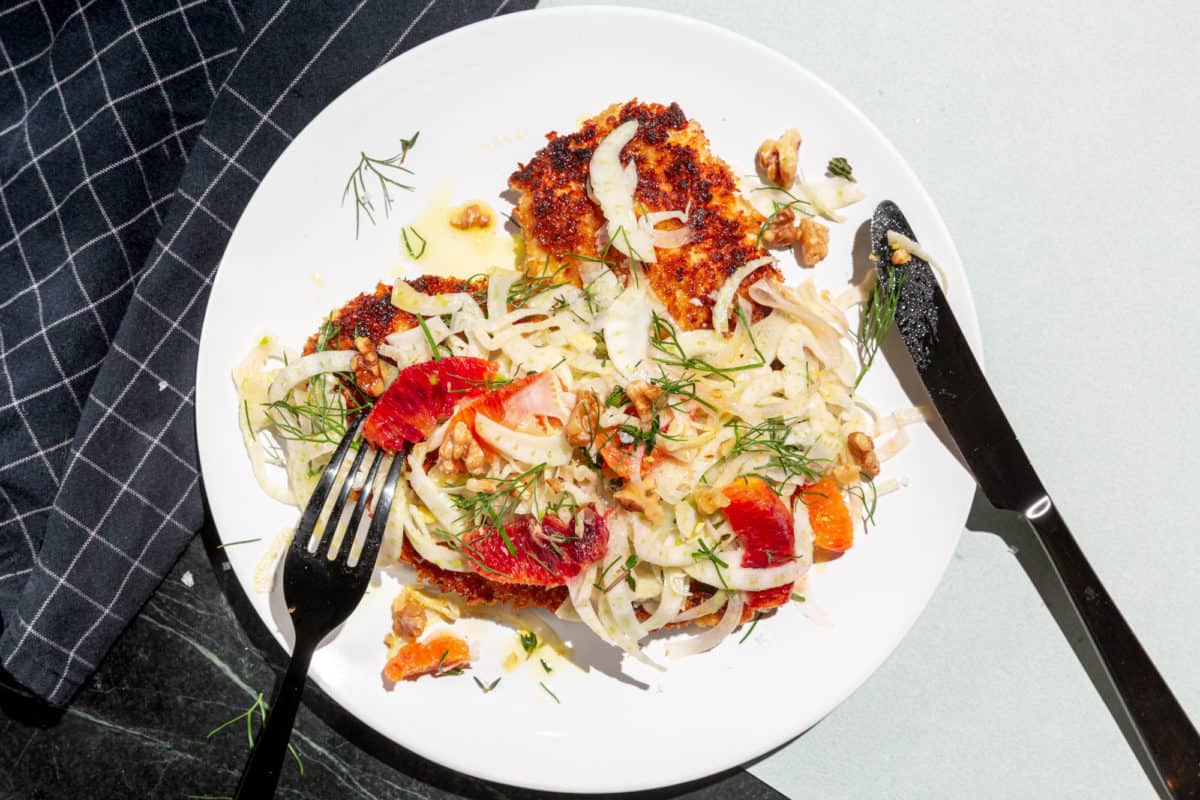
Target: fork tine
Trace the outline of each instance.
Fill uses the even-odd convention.
[[[375,451],[375,456],[371,463],[368,473],[347,525],[345,534],[339,547],[338,554],[344,553],[348,554],[352,549],[366,504],[371,495],[377,473],[381,463],[386,455],[383,451]],[[326,553],[329,547],[325,537],[332,541],[338,522],[331,516],[327,524],[324,536],[318,548],[318,557],[327,557]],[[347,556],[343,561],[349,561]]]
[[[364,443],[360,447],[344,480],[327,518],[326,524],[320,539],[312,550],[319,556],[329,549],[339,522],[342,518],[347,498],[358,474],[365,455],[369,448]],[[309,544],[305,542],[306,550]]]
[[[333,483],[344,461],[351,444],[361,428],[366,417],[364,413],[352,424],[335,450],[327,466],[313,492],[298,524],[293,539],[293,548],[302,542],[299,549],[306,549],[313,530],[327,499]]]
[[[384,535],[394,496],[404,459],[398,453],[393,460],[377,498],[372,521],[363,544],[359,557],[352,569],[356,572],[369,572],[373,569]]]

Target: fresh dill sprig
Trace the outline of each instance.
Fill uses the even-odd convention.
[[[720,569],[724,568],[728,568],[729,564],[721,559],[717,554],[714,548],[709,546],[701,537],[698,541],[698,550],[691,554],[695,562],[707,560],[713,563],[722,586],[728,592],[729,588]]]
[[[676,328],[669,320],[652,311],[652,329],[651,344],[658,354],[651,357],[661,365],[676,367],[687,372],[695,373],[699,377],[711,377],[735,384],[733,374],[743,371],[760,368],[766,364],[755,342],[754,349],[759,357],[758,361],[731,367],[718,367],[703,358],[688,355],[680,342]]]
[[[384,208],[385,216],[390,214],[392,199],[388,187],[391,186],[410,191],[415,187],[398,181],[395,176],[400,173],[413,174],[411,170],[403,165],[408,152],[415,146],[419,134],[419,130],[408,139],[401,139],[401,152],[387,158],[375,158],[361,151],[359,160],[345,184],[342,199],[343,206],[348,196],[353,194],[355,203],[356,224],[355,233],[357,240],[361,227],[361,219],[364,214],[372,224],[376,223],[374,215],[374,205],[370,197],[367,184],[369,179],[377,181],[384,200]]]
[[[862,310],[857,333],[857,347],[861,367],[851,391],[855,391],[871,367],[881,345],[893,325],[902,294],[903,286],[908,274],[907,270],[899,271],[892,269],[886,278],[882,273],[877,273],[877,280]]]
[[[796,602],[800,602],[801,603],[806,602],[806,598],[803,594],[793,593],[791,595],[791,599]]]
[[[605,401],[605,407],[610,408],[622,408],[628,405],[630,401],[623,387],[619,386],[614,386]]]
[[[486,694],[493,691],[501,681],[501,677],[497,678],[489,684],[485,684],[478,676],[473,676],[475,682],[483,693]]]
[[[519,634],[519,640],[527,658],[536,650],[539,645],[539,640],[537,634],[532,631],[521,631]]]
[[[256,712],[259,716],[260,722],[265,724],[268,709],[268,705],[264,700],[263,694],[259,691],[254,702],[247,710],[209,731],[205,738],[210,738],[222,730],[240,721],[245,720],[248,746],[252,748],[254,744],[253,717]],[[302,777],[304,773],[304,767],[300,755],[293,745],[289,741],[288,749],[296,763]]]
[[[516,556],[516,549],[505,527],[526,493],[532,490],[536,517],[536,483],[546,468],[546,463],[533,466],[517,476],[505,478],[488,478],[494,486],[491,491],[450,495],[453,502],[462,513],[458,519],[470,529],[486,526],[493,528],[501,537],[510,555]]]
[[[434,672],[434,677],[453,676],[461,675],[464,671],[462,667],[458,667],[450,670],[446,670],[444,665],[448,655],[448,649],[445,649],[441,655]]]
[[[434,535],[461,556],[469,561],[479,570],[502,577],[513,577],[508,573],[494,568],[486,564],[482,556],[474,546],[463,541],[461,534],[453,534],[439,527],[434,529]]]
[[[875,523],[875,511],[878,500],[878,495],[873,479],[863,474],[864,479],[860,484],[849,486],[845,489],[848,494],[858,496],[863,506],[863,518],[864,530]],[[871,495],[868,499],[868,490]]]
[[[561,704],[561,701],[555,693],[548,688],[544,682],[539,681],[539,684],[543,689],[557,704]]]
[[[777,217],[786,210],[800,213],[810,218],[816,215],[804,206],[811,206],[810,202],[798,197],[786,189],[776,186],[758,187],[755,191],[768,190],[782,192],[788,199],[787,203],[772,200],[773,209],[760,226],[756,239],[756,246],[762,246],[764,236],[774,223]]]
[[[418,324],[430,348],[433,362],[441,359],[440,353],[441,347],[435,340],[431,332],[423,315],[417,313],[416,317]]]
[[[539,661],[544,670],[547,674],[552,673],[553,670],[545,660],[539,658]]]
[[[593,587],[603,592],[606,591],[604,587],[604,580],[608,573],[616,564],[620,562],[620,556],[616,556],[599,574],[596,581],[593,583]]]
[[[739,455],[763,455],[767,458],[760,468],[781,470],[784,474],[783,483],[792,478],[800,478],[807,482],[819,479],[826,465],[824,459],[813,459],[808,455],[809,449],[789,442],[788,437],[793,427],[805,419],[772,417],[763,422],[752,425],[736,418],[726,424],[734,433],[733,445],[722,461],[727,461]]]
[[[547,257],[542,274],[534,276],[524,275],[518,278],[509,288],[507,296],[508,306],[513,309],[523,308],[536,297],[563,285],[564,281],[561,277],[565,269],[565,265],[561,265],[552,272],[545,272],[549,267],[549,257]]]
[[[347,417],[367,409],[366,403],[350,403],[348,392],[338,393],[329,386],[330,376],[352,386],[356,386],[353,376],[347,373],[320,373],[310,378],[303,398],[294,402],[286,399],[264,403],[266,416],[276,429],[279,439],[335,444],[345,435]],[[329,343],[340,335],[340,328],[330,318],[322,325],[314,344],[314,353],[329,350]],[[244,410],[249,422],[248,403],[244,403]]]
[[[402,239],[405,247],[410,257],[414,260],[418,260],[425,254],[427,247],[427,241],[413,226],[408,226],[402,229]],[[410,231],[419,242],[419,249],[415,249],[410,241],[409,236]]]
[[[739,644],[744,643],[754,630],[762,614],[756,613],[753,618],[751,623],[745,633],[738,642]]]
[[[252,543],[262,541],[261,537],[257,538],[245,539],[221,544],[217,546],[217,549],[223,549],[234,546],[248,543]]]
[[[831,175],[837,177],[842,177],[848,180],[852,181],[856,180],[853,175],[853,168],[845,157],[834,157],[828,162],[827,171]]]

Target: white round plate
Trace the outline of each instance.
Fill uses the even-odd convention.
[[[274,165],[246,209],[224,255],[207,308],[197,374],[197,428],[204,482],[222,541],[263,538],[225,550],[240,582],[267,626],[290,648],[292,633],[279,594],[254,594],[251,578],[260,555],[279,530],[295,524],[298,512],[263,495],[253,477],[237,430],[237,400],[229,372],[264,331],[299,346],[330,309],[406,269],[399,233],[452,178],[454,199],[484,198],[501,210],[508,175],[543,144],[546,131],[572,131],[580,118],[632,97],[679,104],[709,134],[714,152],[747,173],[759,142],[794,125],[803,131],[802,168],[819,176],[830,156],[848,156],[868,199],[848,209],[849,222],[833,226],[830,257],[813,272],[825,286],[844,286],[851,276],[853,239],[878,200],[896,200],[948,277],[950,301],[977,352],[978,328],[965,277],[945,225],[909,167],[873,125],[833,89],[780,54],[724,30],[679,16],[616,8],[578,8],[513,14],[461,29],[419,46],[365,77],[317,116]],[[499,662],[517,643],[512,629],[474,619],[459,625],[479,648],[481,659],[463,677],[421,680],[386,689],[381,678],[393,580],[368,595],[346,625],[317,652],[311,677],[349,712],[404,747],[454,769],[498,782],[547,790],[593,792],[636,790],[688,781],[740,764],[795,737],[831,711],[883,662],[925,607],[956,546],[971,500],[973,481],[929,429],[921,427],[883,476],[907,479],[907,489],[880,499],[876,526],[841,559],[814,568],[806,604],[792,603],[758,625],[742,644],[740,633],[706,654],[672,663],[662,674],[626,660],[579,625],[556,624],[582,655],[580,669],[561,664],[548,676],[534,658],[510,673]],[[355,238],[353,208],[340,205],[342,188],[361,151],[390,156],[403,138],[420,129],[419,143],[408,157],[417,191],[397,193],[391,215]],[[884,410],[912,404],[882,357],[865,382],[864,394]],[[482,694],[470,674],[488,682],[503,674],[497,690]],[[662,659],[661,637],[648,651]]]

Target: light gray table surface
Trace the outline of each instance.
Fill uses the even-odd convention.
[[[1200,716],[1200,539],[1198,433],[1191,408],[1200,390],[1200,358],[1188,336],[1200,330],[1200,236],[1200,65],[1195,54],[1200,28],[1200,4],[1185,2],[863,2],[859,0],[819,3],[646,0],[631,4],[664,9],[716,23],[775,48],[830,82],[873,120],[913,166],[945,218],[968,273],[979,314],[989,377],[1027,451],[1094,567],[1193,720]],[[1153,798],[1154,793],[1069,644],[1007,543],[991,533],[987,515],[975,515],[928,610],[889,660],[860,690],[808,733],[750,767],[752,772],[790,797],[823,800],[878,798]]]

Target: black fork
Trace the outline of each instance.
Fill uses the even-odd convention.
[[[313,654],[320,642],[352,613],[364,594],[379,551],[403,461],[400,453],[395,455],[376,499],[372,519],[356,563],[350,564],[354,541],[379,471],[387,455],[361,442],[345,480],[340,485],[323,532],[315,546],[310,548],[310,539],[362,423],[361,416],[341,440],[315,489],[297,527],[284,564],[284,596],[295,633],[295,644],[287,672],[269,707],[266,724],[252,750],[235,795],[235,800],[250,800],[273,796]],[[370,460],[360,494],[355,501],[339,547],[331,559],[330,551],[355,480],[369,456]]]

